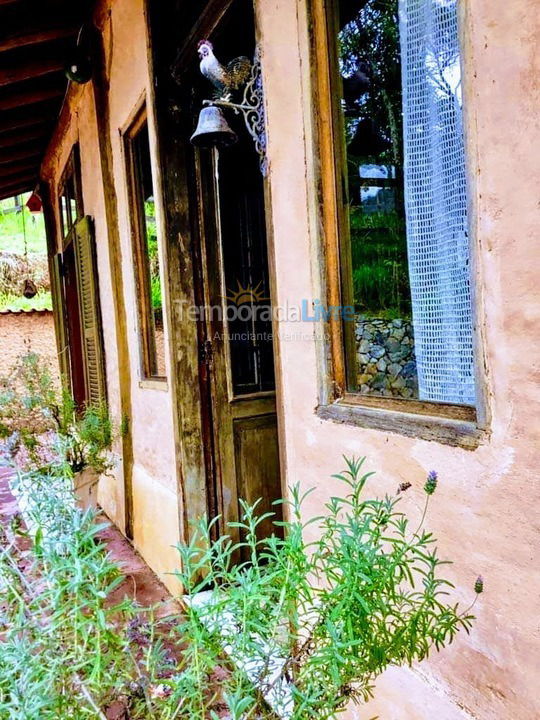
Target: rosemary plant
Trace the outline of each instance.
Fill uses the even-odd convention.
[[[187,620],[182,627],[193,657],[189,717],[202,720],[208,716],[206,681],[214,653],[225,650],[238,667],[227,679],[225,697],[242,699],[239,718],[256,718],[266,704],[280,717],[298,720],[337,718],[350,701],[363,702],[372,697],[375,679],[390,665],[411,664],[450,644],[459,630],[470,631],[473,616],[448,599],[452,584],[440,574],[446,562],[438,557],[435,537],[424,528],[427,508],[437,484],[437,473],[430,473],[425,486],[425,510],[419,526],[411,528],[409,520],[399,509],[400,496],[410,486],[402,485],[395,496],[378,499],[364,498],[363,493],[369,473],[361,474],[363,460],[347,460],[347,471],[335,476],[345,491],[330,500],[322,517],[303,522],[303,500],[298,487],[292,488],[287,522],[282,523],[283,533],[260,539],[256,530],[263,518],[257,517],[256,508],[243,504],[244,518],[238,525],[244,538],[239,545],[224,537],[211,543],[210,525],[201,522],[191,544],[179,547],[183,568],[178,574],[186,590]],[[239,553],[248,558],[244,563],[234,564]],[[251,691],[246,693],[246,677],[251,680]],[[319,539],[308,542],[307,533]],[[197,595],[210,586],[209,594]]]
[[[296,486],[286,502],[288,519],[269,537],[260,538],[258,508],[244,503],[239,543],[224,535],[212,542],[212,522],[201,521],[190,542],[179,546],[181,566],[177,574],[184,588],[181,613],[163,618],[159,608],[141,609],[130,599],[111,600],[123,578],[98,537],[102,528],[93,514],[79,511],[72,495],[69,463],[52,465],[56,477],[29,484],[36,494],[33,521],[39,526],[31,541],[17,522],[0,536],[0,717],[12,720],[76,720],[117,717],[126,720],[194,720],[337,719],[350,701],[362,702],[372,696],[375,679],[390,665],[412,664],[451,643],[458,630],[470,631],[473,615],[448,599],[452,584],[440,575],[445,562],[437,554],[435,537],[424,528],[425,511],[419,526],[413,528],[398,506],[406,484],[392,497],[369,499],[362,494],[369,474],[361,473],[362,461],[350,460],[344,473],[335,476],[345,490],[328,502],[324,515],[305,522],[303,508],[304,497]],[[437,475],[431,472],[425,485],[426,509],[437,487]],[[483,580],[478,578],[474,587],[476,594],[483,591]]]

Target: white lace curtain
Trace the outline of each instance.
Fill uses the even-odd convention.
[[[400,0],[400,32],[402,57],[405,166],[405,199],[410,277],[420,399],[453,403],[475,404],[473,362],[473,331],[470,280],[470,262],[467,211],[465,161],[462,115],[461,74],[457,11],[457,0]]]

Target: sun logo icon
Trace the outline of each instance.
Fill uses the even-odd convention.
[[[262,285],[262,280],[254,289],[249,285],[245,287],[237,280],[237,291],[228,290],[230,294],[225,296],[225,299],[229,301],[232,304],[239,306],[246,304],[250,305],[265,302],[269,302],[270,298],[264,296],[264,292],[260,289]]]

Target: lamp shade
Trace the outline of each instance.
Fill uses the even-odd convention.
[[[30,196],[26,202],[26,206],[32,215],[36,215],[42,212],[43,207],[41,198],[38,193],[34,191]]]

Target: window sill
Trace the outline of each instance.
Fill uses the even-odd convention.
[[[463,448],[469,450],[475,450],[486,437],[486,432],[479,428],[476,422],[468,420],[441,417],[434,415],[423,415],[359,405],[348,404],[341,401],[333,404],[318,406],[316,410],[317,416],[325,420],[330,420],[337,423],[394,433],[415,438]]]
[[[158,390],[159,391],[167,392],[169,388],[168,383],[166,378],[155,378],[153,379],[147,379],[139,381],[139,387],[142,389]]]

